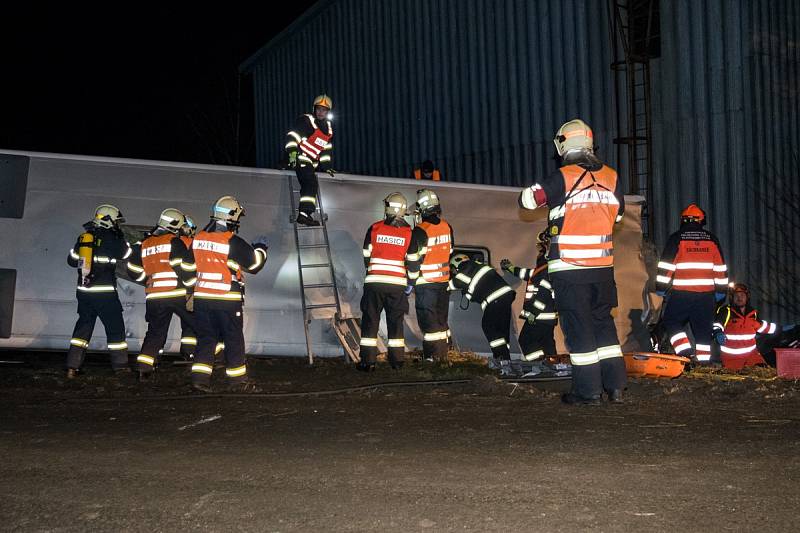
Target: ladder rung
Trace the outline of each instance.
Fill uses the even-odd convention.
[[[311,226],[297,225],[295,222],[295,226],[296,225],[298,230],[319,230],[323,229],[323,225],[315,226]]]
[[[328,246],[327,244],[313,244],[309,245],[300,245],[299,248],[304,249],[325,248],[329,247]]]
[[[331,263],[315,263],[313,264],[307,264],[301,265],[301,268],[316,268],[329,267]]]
[[[324,308],[334,308],[338,306],[334,303],[330,303],[332,304],[318,304],[306,305],[306,310]]]
[[[334,287],[334,283],[319,283],[315,284],[309,284],[303,285],[304,290],[305,289],[316,288],[330,288]]]

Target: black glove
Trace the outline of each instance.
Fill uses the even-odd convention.
[[[509,259],[505,258],[500,261],[500,263],[501,269],[510,272],[512,272],[514,265],[513,264]]]
[[[334,177],[335,173],[333,169],[331,168],[329,168],[325,171],[332,177]]]
[[[293,152],[289,152],[288,163],[288,168],[293,169],[295,169],[297,165],[297,151],[291,151]]]

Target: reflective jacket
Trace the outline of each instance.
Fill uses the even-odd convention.
[[[425,177],[421,169],[415,169],[413,172],[414,179],[419,180],[426,180],[429,179]],[[438,169],[434,169],[431,176],[430,180],[435,181],[441,181],[441,174]]]
[[[774,334],[778,328],[776,324],[759,319],[756,310],[750,307],[741,308],[731,305],[725,305],[718,308],[716,316],[715,327],[724,329],[726,338],[725,345],[720,347],[724,365],[726,357],[745,357],[759,354],[756,341],[757,334]]]
[[[526,319],[533,316],[537,322],[556,324],[558,315],[555,309],[554,293],[548,277],[547,262],[543,258],[534,269],[516,267],[512,268],[512,274],[527,282],[525,298],[522,311],[519,318]]]
[[[197,280],[195,285],[194,298],[201,299],[242,302],[244,293],[244,278],[239,276],[243,272],[256,274],[264,267],[267,257],[266,248],[260,245],[252,246],[230,231],[220,231],[216,227],[198,232],[193,240],[191,253],[196,271]]]
[[[413,232],[417,242],[423,244],[417,252],[421,262],[419,278],[415,281],[417,285],[436,283],[447,283],[450,279],[449,261],[453,248],[453,232],[451,226],[445,221],[437,216],[425,219],[415,227]]]
[[[305,114],[298,118],[293,129],[287,133],[287,141],[285,147],[286,153],[298,152],[298,162],[301,166],[308,165],[323,171],[331,168],[333,146],[332,142],[333,132],[330,120],[317,120],[313,115]]]
[[[483,311],[490,304],[507,293],[514,293],[513,289],[509,286],[495,269],[478,261],[468,260],[460,264],[455,276],[451,278],[448,288],[452,290],[461,290],[468,300],[479,302]]]
[[[150,236],[133,246],[133,252],[128,262],[127,268],[137,282],[145,282],[146,299],[156,299],[182,297],[186,296],[185,280],[193,276],[181,268],[188,256],[187,248],[181,238],[174,234],[168,232]]]
[[[727,268],[717,238],[697,223],[683,223],[680,230],[669,237],[660,259],[656,281],[656,288],[660,291],[674,290],[692,292],[726,292],[728,288]]]
[[[409,282],[409,277],[417,278],[419,274],[419,260],[415,253],[415,248],[412,242],[412,229],[402,218],[392,218],[375,222],[368,230],[365,236],[363,253],[367,274],[363,283],[379,283],[397,285],[405,287]]]
[[[615,170],[596,160],[587,158],[574,164],[567,164],[548,177],[523,190],[519,198],[520,206],[526,209],[534,209],[546,205],[550,208],[548,232],[551,236],[551,244],[548,253],[548,269],[551,274],[555,272],[596,268],[608,268],[613,266],[613,242],[612,235],[614,223],[621,221],[624,211],[624,196]]]
[[[88,283],[82,285],[82,277],[79,270],[77,276],[77,292],[86,294],[99,293],[116,293],[116,267],[118,262],[129,259],[132,253],[131,247],[121,232],[113,229],[100,228],[87,225],[87,232],[94,236],[92,246],[93,250],[91,272],[88,279]],[[69,252],[67,260],[69,267],[79,268],[79,257],[80,236],[75,245]]]

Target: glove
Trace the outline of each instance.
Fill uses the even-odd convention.
[[[656,293],[659,297],[664,298],[666,294],[666,291],[662,290],[657,290]]]
[[[193,313],[193,309],[194,297],[192,293],[191,295],[187,295],[186,300],[186,310]]]
[[[715,298],[716,302],[720,302],[726,299],[726,293],[722,292],[716,292],[715,294]]]
[[[407,297],[408,296],[412,293],[414,286],[412,285],[407,285],[407,286],[404,291],[404,293]]]
[[[536,316],[532,314],[531,314],[526,317],[526,319],[527,323],[531,325],[535,325],[536,320]]]
[[[500,262],[501,269],[510,272],[513,270],[514,266],[512,262],[508,259],[504,258]]]
[[[297,164],[297,151],[291,151],[293,152],[289,152],[288,166],[293,169],[296,168]]]
[[[724,346],[727,340],[726,336],[724,332],[720,330],[717,330],[714,335],[714,337],[716,341],[719,346]]]
[[[333,169],[331,168],[330,168],[325,171],[332,177],[334,177],[335,173]]]

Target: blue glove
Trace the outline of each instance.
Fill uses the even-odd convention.
[[[407,286],[404,291],[405,296],[409,296],[413,290],[413,285],[407,285]]]
[[[719,346],[724,346],[727,340],[726,336],[724,332],[718,329],[715,333],[714,337],[716,341]]]
[[[666,294],[666,291],[662,290],[657,290],[656,293],[658,296],[664,298]]]
[[[726,299],[726,293],[722,292],[716,292],[715,295],[716,302],[720,302]]]

